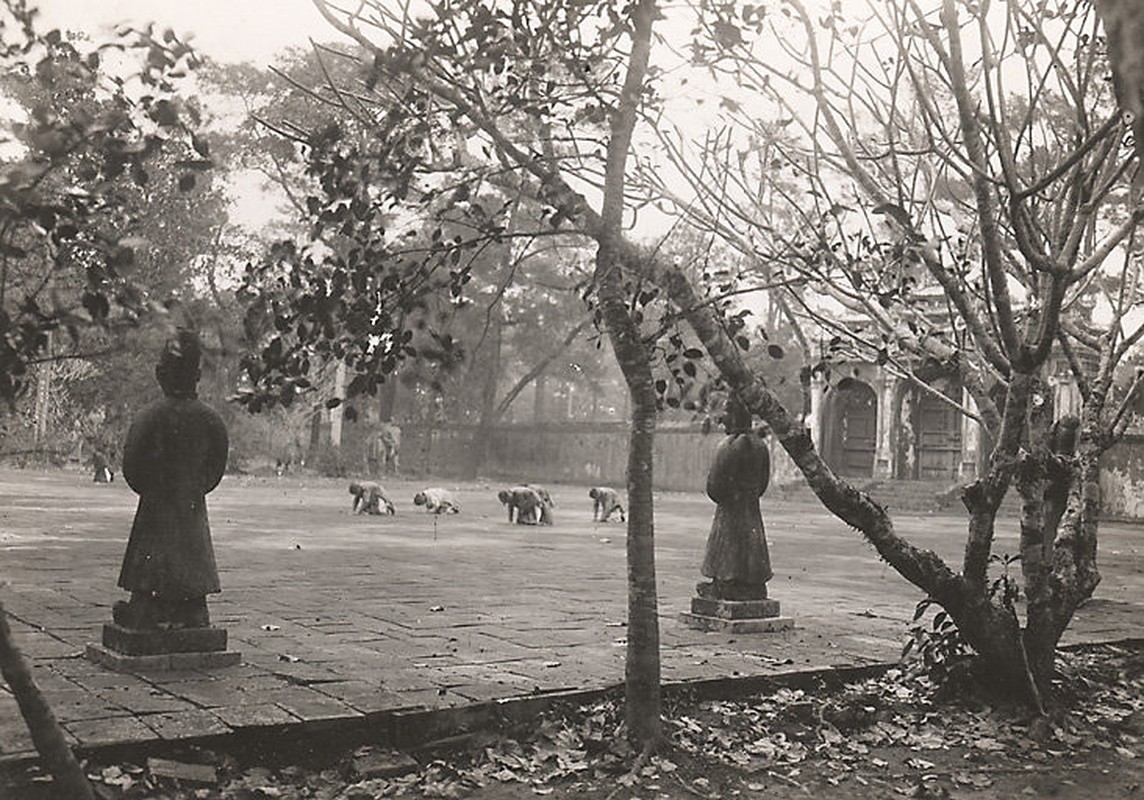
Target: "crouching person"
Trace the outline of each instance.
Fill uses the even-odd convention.
[[[430,487],[416,493],[413,499],[414,505],[425,507],[427,512],[438,514],[447,513],[460,513],[460,504],[449,491],[438,487]]]
[[[349,486],[349,492],[353,497],[353,513],[358,514],[380,515],[384,514],[395,515],[395,504],[384,494],[383,490],[376,482],[366,482],[352,482]]]

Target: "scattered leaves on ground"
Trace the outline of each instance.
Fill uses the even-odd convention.
[[[845,786],[838,796],[949,797],[950,791],[990,793],[1004,780],[1021,792],[1021,782],[1046,774],[1068,787],[1073,769],[1114,760],[1120,781],[1144,771],[1144,651],[1125,646],[1106,645],[1060,655],[1059,709],[1046,718],[969,698],[937,702],[933,686],[900,670],[832,690],[782,688],[768,694],[733,700],[669,702],[665,722],[666,744],[654,755],[639,757],[624,740],[623,707],[612,701],[552,711],[530,726],[473,734],[461,750],[416,752],[418,769],[403,775],[363,777],[353,772],[375,749],[370,746],[326,755],[321,766],[248,765],[233,755],[193,750],[194,757],[217,767],[218,783],[205,787],[156,776],[135,763],[87,764],[87,773],[104,798],[183,800],[203,798],[353,800],[392,797],[459,798],[555,797],[631,798],[799,796]],[[38,767],[15,776],[23,786],[46,791]]]

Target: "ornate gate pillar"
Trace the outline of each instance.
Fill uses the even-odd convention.
[[[978,475],[979,453],[982,441],[981,428],[977,421],[968,416],[962,415],[962,454],[959,472],[959,479],[968,482],[976,479]],[[977,406],[973,397],[968,391],[963,389],[962,394],[962,404],[971,411],[976,412]]]
[[[811,377],[810,392],[810,410],[805,424],[810,429],[812,441],[819,454],[823,456],[824,404],[825,379],[822,374],[817,372]]]
[[[894,475],[894,444],[892,438],[894,396],[898,380],[883,368],[879,368],[877,382],[878,399],[877,420],[877,432],[874,471],[874,479],[891,479]]]

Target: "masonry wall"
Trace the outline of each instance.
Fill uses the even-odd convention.
[[[502,480],[611,485],[621,490],[625,485],[628,426],[624,423],[599,425],[502,426],[494,429],[482,476]],[[654,483],[658,490],[703,491],[714,450],[725,435],[717,430],[707,434],[692,428],[663,428],[656,431]],[[461,479],[471,459],[475,428],[445,425],[435,428],[403,427],[402,473]],[[1102,474],[1104,513],[1111,517],[1144,520],[1144,435],[1129,436],[1105,455]],[[772,487],[801,482],[802,476],[773,437],[768,440],[771,447]]]
[[[1127,436],[1104,454],[1102,461],[1101,484],[1104,513],[1112,517],[1138,519],[1144,519],[1144,435],[1135,434]]]
[[[482,475],[503,480],[612,485],[620,489],[626,484],[625,473],[627,460],[628,426],[622,423],[599,425],[563,425],[498,427],[494,429]],[[713,454],[724,435],[720,430],[706,434],[694,428],[662,428],[656,431],[653,471],[655,487],[660,490],[703,491]],[[401,457],[403,472],[456,478],[462,476],[471,456],[475,432],[471,427],[445,425],[435,428],[404,428]],[[772,484],[795,480],[794,466],[772,439]]]

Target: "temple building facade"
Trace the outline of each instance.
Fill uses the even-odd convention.
[[[807,421],[820,454],[837,473],[849,479],[906,480],[955,483],[977,478],[991,443],[979,424],[955,406],[974,412],[974,401],[955,376],[922,373],[919,380],[909,380],[883,366],[865,362],[853,362],[834,366],[834,375],[844,375],[829,382],[819,374],[812,380],[810,408]],[[1081,395],[1068,373],[1057,369],[1049,380],[1053,393],[1054,415],[1080,414]]]

